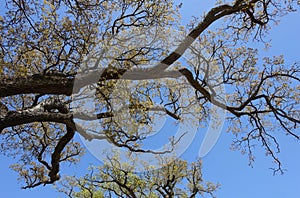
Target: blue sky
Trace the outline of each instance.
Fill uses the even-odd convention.
[[[226,124],[220,138],[214,148],[203,159],[203,175],[206,180],[220,183],[221,187],[216,193],[217,197],[224,198],[240,198],[265,197],[280,198],[284,197],[293,198],[298,198],[300,195],[300,143],[289,137],[284,135],[280,136],[281,150],[280,158],[284,164],[284,168],[287,169],[284,175],[279,175],[273,176],[273,171],[268,169],[273,166],[271,159],[265,157],[263,151],[258,148],[255,153],[256,155],[256,160],[253,167],[248,166],[247,156],[243,156],[238,152],[231,151],[229,149],[233,135],[226,133]],[[300,36],[299,38],[300,28],[300,12],[296,12],[282,18],[280,25],[273,28],[269,36],[272,40],[272,45],[271,49],[263,54],[275,55],[284,54],[289,63],[300,59],[299,52]],[[30,190],[21,190],[20,186],[17,182],[17,174],[10,170],[8,167],[14,160],[5,157],[1,157],[0,197],[17,197],[30,198],[42,197],[46,198],[61,197],[65,197],[55,192],[51,186],[41,187]],[[194,0],[185,0],[182,9],[184,21],[192,15],[200,16],[206,7],[202,2]],[[87,153],[82,159],[79,165],[73,166],[65,166],[62,168],[68,168],[67,172],[77,172],[84,173],[88,164],[92,164],[97,165],[99,162],[91,154]],[[200,141],[204,135],[199,133],[186,155],[183,157],[190,158],[194,148],[198,150]]]
[[[298,198],[300,195],[300,155],[298,152],[300,149],[300,144],[295,140],[284,135],[279,135],[281,146],[281,151],[280,158],[284,164],[284,168],[288,170],[282,175],[277,175],[273,176],[273,172],[269,168],[274,166],[270,158],[266,158],[262,150],[258,148],[255,153],[256,155],[256,160],[253,167],[248,166],[247,156],[243,156],[238,152],[231,151],[229,148],[233,135],[225,132],[226,124],[217,144],[208,155],[203,158],[203,176],[208,180],[221,183],[221,188],[216,193],[216,197],[227,198],[250,198],[255,197],[259,198],[264,197],[280,198],[284,197],[293,198]],[[287,63],[291,63],[300,60],[299,52],[300,36],[299,38],[300,28],[300,22],[299,24],[300,15],[299,11],[282,18],[281,23],[273,28],[269,36],[272,40],[272,47],[267,51],[262,53],[269,56],[275,55],[284,54]],[[198,7],[194,6],[190,8],[194,10]]]
[[[222,133],[216,145],[208,155],[203,158],[203,172],[204,178],[210,181],[219,182],[222,187],[216,192],[216,196],[222,198],[260,198],[265,197],[280,198],[285,197],[292,198],[296,198],[300,197],[300,153],[299,155],[300,145],[298,141],[284,135],[279,135],[281,147],[281,153],[279,156],[283,163],[284,167],[287,171],[282,175],[277,175],[273,176],[273,172],[269,168],[274,166],[270,158],[266,158],[262,150],[258,148],[255,153],[256,155],[256,160],[253,167],[248,166],[247,156],[243,156],[239,152],[229,150],[233,135],[225,132],[226,124]],[[300,19],[300,12],[298,11],[282,18],[280,24],[272,29],[269,36],[272,40],[272,47],[267,51],[262,53],[270,56],[282,54],[286,57],[286,63],[292,63],[300,60],[299,48],[300,40],[299,34],[300,32],[300,24],[298,20]],[[197,1],[192,0],[188,2],[194,2],[189,8],[186,2],[184,9],[197,13]]]

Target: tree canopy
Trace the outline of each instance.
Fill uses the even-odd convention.
[[[280,151],[280,142],[276,136],[277,132],[284,133],[299,141],[300,110],[299,112],[300,75],[299,62],[287,65],[284,56],[262,57],[256,43],[263,43],[267,48],[270,43],[264,40],[270,29],[279,22],[280,17],[296,10],[297,0],[251,0],[215,1],[213,8],[192,19],[187,25],[183,24],[180,17],[181,2],[162,0],[143,0],[139,1],[125,0],[46,0],[42,1],[24,0],[5,0],[5,8],[0,17],[0,113],[1,153],[19,159],[18,163],[11,166],[19,175],[24,184],[24,188],[32,188],[42,185],[52,184],[60,180],[61,164],[67,162],[76,163],[84,153],[84,146],[73,139],[77,133],[86,140],[104,140],[116,147],[124,149],[133,155],[137,153],[149,153],[157,157],[160,169],[146,167],[144,172],[140,173],[133,172],[135,163],[120,163],[118,154],[108,156],[103,166],[94,168],[83,178],[69,178],[62,181],[62,191],[71,197],[102,197],[116,195],[120,197],[193,197],[207,193],[212,195],[219,185],[203,181],[201,170],[201,161],[190,163],[176,157],[172,157],[172,153],[186,134],[182,133],[179,137],[171,136],[169,146],[161,151],[145,148],[144,142],[153,132],[153,126],[156,116],[165,115],[177,123],[187,122],[198,127],[210,120],[209,115],[213,113],[212,105],[227,112],[228,131],[234,134],[233,148],[248,154],[250,162],[254,159],[253,145],[260,143],[269,157],[275,162],[274,172],[282,172],[282,164],[277,155]],[[163,154],[171,154],[164,158]]]

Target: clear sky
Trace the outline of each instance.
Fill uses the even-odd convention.
[[[262,198],[266,197],[279,198],[296,198],[300,197],[300,144],[290,137],[284,135],[280,136],[281,150],[280,158],[284,164],[284,168],[287,169],[284,175],[277,175],[273,176],[273,171],[268,169],[273,166],[271,159],[266,157],[261,149],[256,149],[256,161],[253,167],[248,166],[247,156],[244,156],[237,152],[229,150],[230,145],[233,137],[230,133],[226,133],[226,123],[224,129],[215,147],[203,159],[203,177],[207,180],[220,183],[221,187],[216,193],[217,197],[224,198]],[[284,54],[289,63],[300,59],[299,49],[300,41],[300,25],[299,21],[300,17],[300,12],[296,12],[282,18],[280,25],[273,28],[269,37],[272,39],[272,48],[267,52],[263,53],[273,55]],[[29,198],[36,198],[41,197],[45,198],[64,197],[64,196],[55,192],[51,186],[40,187],[30,190],[21,190],[20,186],[17,182],[17,174],[7,167],[14,161],[5,157],[1,157],[0,164],[0,197],[8,197],[13,198],[18,197]],[[186,20],[192,15],[199,16],[204,8],[202,1],[192,0],[185,0],[182,9],[183,19]],[[88,164],[92,164],[97,165],[98,161],[88,152],[82,159],[79,165],[73,166],[65,166],[61,168],[68,168],[67,172],[77,172],[84,173]],[[199,139],[203,138],[203,134],[199,134],[196,138],[186,155],[183,157],[190,158],[192,153],[194,148],[198,151],[199,143]]]

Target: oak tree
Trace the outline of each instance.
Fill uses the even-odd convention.
[[[134,153],[149,153],[156,155],[172,152],[181,139],[170,139],[170,147],[163,151],[159,152],[144,148],[142,143],[152,131],[152,123],[156,115],[163,113],[178,123],[186,121],[187,114],[193,124],[208,122],[211,104],[227,112],[228,131],[236,135],[233,146],[249,155],[249,161],[253,160],[253,144],[261,143],[267,153],[276,163],[274,171],[282,171],[282,165],[276,154],[280,151],[279,141],[274,131],[279,131],[299,140],[298,126],[300,122],[299,105],[300,75],[299,62],[287,66],[283,56],[260,57],[260,50],[253,43],[265,42],[264,38],[283,15],[295,11],[297,4],[296,0],[251,0],[215,1],[215,6],[197,18],[193,18],[188,25],[183,25],[179,16],[181,4],[165,0],[143,0],[139,1],[127,0],[46,0],[42,1],[24,0],[5,0],[5,8],[0,17],[0,115],[1,153],[20,159],[12,167],[25,183],[24,188],[32,188],[41,185],[52,184],[60,179],[60,165],[65,162],[76,163],[83,153],[84,147],[73,139],[77,133],[87,140],[103,139],[113,145]],[[82,179],[68,179],[63,191],[72,197],[102,197],[114,194],[122,197],[194,197],[198,194],[212,193],[218,186],[203,182],[201,171],[201,161],[190,164],[180,159],[160,161],[170,165],[157,170],[148,171],[138,174],[132,172],[132,165],[118,163],[117,156],[110,156],[105,164]],[[87,127],[80,124],[84,122],[96,121],[102,128]],[[86,98],[93,98],[94,111],[89,111],[85,106],[90,104]],[[81,192],[75,192],[73,188],[79,188]],[[181,187],[180,182],[184,183],[188,187]]]

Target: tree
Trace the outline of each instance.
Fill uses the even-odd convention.
[[[245,1],[237,0],[230,2],[216,1],[216,6],[198,18],[194,18],[187,27],[180,25],[179,11],[181,4],[177,5],[171,1],[93,0],[89,1],[73,0],[56,0],[40,2],[28,0],[6,0],[6,12],[0,18],[0,89],[1,107],[0,128],[2,141],[1,153],[19,157],[19,163],[12,166],[25,182],[24,188],[31,188],[41,185],[52,184],[60,179],[60,164],[64,162],[76,163],[83,151],[83,147],[73,139],[76,133],[89,140],[104,139],[117,147],[124,148],[133,153],[150,153],[157,155],[173,152],[181,138],[170,140],[170,147],[163,151],[159,152],[143,148],[143,142],[151,132],[153,118],[161,112],[180,123],[188,116],[195,123],[206,123],[211,104],[228,112],[229,131],[235,134],[234,147],[249,154],[249,161],[253,160],[253,144],[257,141],[263,145],[267,155],[271,157],[277,165],[273,171],[282,171],[281,161],[275,156],[279,151],[279,144],[274,131],[278,130],[299,140],[299,113],[299,64],[286,65],[282,56],[259,59],[259,50],[250,44],[254,41],[262,41],[268,31],[281,16],[295,10],[296,1],[254,0]],[[77,180],[79,187],[88,191],[97,187],[97,182],[103,183],[99,187],[105,193],[114,193],[121,196],[158,196],[171,197],[178,193],[193,197],[194,193],[213,192],[216,186],[210,185],[206,188],[197,184],[203,180],[198,166],[194,164],[189,168],[183,160],[176,160],[168,163],[176,169],[147,172],[143,175],[130,173],[130,169],[114,163],[107,163],[96,177]],[[193,187],[185,192],[177,190],[176,183],[183,180],[188,180],[187,184]],[[95,121],[101,125],[101,130],[82,126],[82,121]],[[144,189],[128,189],[127,179],[135,185],[145,182]],[[92,97],[95,108],[92,112],[84,108],[90,103],[84,99]],[[181,169],[186,173],[174,179],[177,169]],[[172,194],[160,189],[169,185]],[[155,177],[161,179],[153,183],[146,183]],[[225,86],[226,93],[221,92]],[[181,62],[183,56],[188,57]],[[91,88],[96,91],[91,93]],[[97,196],[101,197],[102,191]]]
[[[160,161],[163,165],[168,164],[168,166],[163,166],[163,168],[158,170],[147,170],[141,173],[132,173],[133,168],[131,164],[121,164],[118,157],[109,158],[104,166],[92,169],[92,174],[88,174],[82,178],[78,179],[74,179],[74,177],[67,178],[61,185],[59,189],[70,197],[110,197],[115,194],[118,197],[149,197],[153,198],[160,197],[194,197],[198,194],[202,195],[207,194],[213,196],[213,192],[219,187],[215,185],[209,182],[204,182],[202,178],[201,167],[201,162],[199,161],[188,165],[186,161],[182,160],[167,159],[161,159]]]

